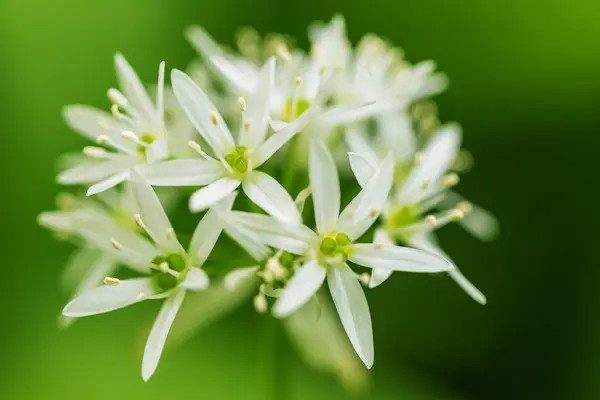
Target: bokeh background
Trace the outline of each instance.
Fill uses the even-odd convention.
[[[489,298],[485,308],[472,301],[447,279],[400,274],[369,295],[376,338],[376,362],[371,374],[371,388],[349,395],[335,377],[317,373],[304,364],[286,341],[278,350],[286,360],[286,387],[293,399],[600,399],[600,282],[597,201],[600,137],[600,3],[592,0],[503,1],[455,0],[346,0],[308,0],[290,3],[272,0],[169,1],[149,0],[1,0],[0,5],[0,106],[2,195],[0,199],[2,272],[0,343],[0,399],[265,399],[272,373],[263,339],[265,318],[255,315],[250,303],[199,334],[181,348],[166,354],[155,377],[145,385],[139,375],[144,338],[159,304],[150,302],[116,313],[80,321],[67,331],[57,330],[56,317],[68,297],[59,290],[59,275],[71,247],[54,239],[36,224],[36,213],[54,207],[56,159],[63,152],[79,149],[85,141],[70,131],[61,120],[60,109],[64,104],[80,102],[106,107],[105,89],[115,85],[111,58],[116,50],[124,53],[145,81],[154,81],[158,62],[164,59],[170,67],[184,68],[194,55],[181,32],[190,24],[203,24],[217,39],[231,44],[238,25],[253,25],[262,33],[277,31],[298,36],[300,45],[306,45],[306,25],[313,20],[327,20],[338,11],[345,16],[352,41],[371,30],[403,46],[410,61],[434,58],[451,79],[450,91],[437,98],[443,120],[461,121],[465,131],[465,147],[475,155],[475,169],[460,182],[461,193],[496,213],[502,224],[500,238],[492,244],[480,243],[453,225],[441,231],[441,240],[461,268]]]

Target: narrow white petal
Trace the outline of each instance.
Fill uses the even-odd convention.
[[[314,295],[324,282],[326,274],[326,270],[323,266],[319,265],[317,261],[312,260],[306,263],[298,269],[297,269],[292,277],[285,287],[273,308],[273,315],[279,318],[283,318],[291,314],[305,304]]]
[[[218,112],[216,108],[207,95],[197,85],[190,77],[183,72],[178,70],[173,70],[171,76],[174,92],[179,103],[196,129],[213,149],[219,155],[224,155],[235,146],[232,136],[222,117]],[[216,112],[217,125],[213,125],[212,116]]]
[[[373,288],[378,286],[390,277],[393,271],[394,270],[378,269],[373,269],[371,275],[369,283],[369,287]],[[385,246],[391,246],[395,245],[394,241],[389,236],[385,230],[380,228],[375,231],[373,243],[376,245]]]
[[[210,281],[208,276],[205,271],[199,268],[192,267],[188,272],[184,281],[182,282],[181,287],[187,290],[194,291],[204,290],[208,288]]]
[[[367,184],[351,203],[343,211],[339,218],[338,227],[338,231],[344,232],[354,240],[358,238],[375,222],[382,210],[387,200],[393,182],[394,168],[394,159],[390,152],[381,163],[374,174],[370,179]]]
[[[287,122],[279,120],[271,120],[270,123],[271,128],[276,132],[278,132],[286,127],[288,124]]]
[[[470,282],[457,267],[455,269],[449,272],[450,277],[473,299],[484,306],[487,301],[485,295]],[[409,241],[409,245],[441,256],[449,260],[450,258],[437,244],[434,236],[430,234],[421,234],[417,235],[413,235]]]
[[[77,297],[67,304],[63,311],[63,315],[70,317],[82,317],[104,313],[123,308],[143,300],[147,297],[156,294],[156,290],[150,278],[133,279],[121,281],[118,285],[114,286],[104,285],[91,290]]]
[[[117,53],[115,56],[115,65],[121,89],[132,107],[141,119],[152,122],[154,126],[158,126],[157,113],[153,103],[138,76],[122,55]]]
[[[353,124],[346,127],[344,137],[346,143],[351,152],[359,154],[367,160],[369,164],[377,166],[380,162],[380,159],[367,137],[366,126],[362,124]],[[386,154],[391,149],[386,149]]]
[[[460,128],[456,125],[448,125],[441,128],[429,142],[423,152],[423,159],[421,164],[413,169],[400,190],[399,196],[404,200],[417,201],[427,192],[422,189],[424,182],[428,181],[430,185],[437,183],[443,175],[447,172],[455,158],[460,148],[461,132]]]
[[[234,270],[230,272],[224,277],[223,284],[226,289],[232,291],[236,289],[240,283],[253,276],[259,268],[258,266],[252,266],[254,267],[241,268]]]
[[[310,184],[314,206],[317,230],[321,234],[329,234],[334,230],[338,219],[340,207],[340,185],[336,166],[330,152],[321,141],[312,141],[309,159],[309,176]]]
[[[225,232],[247,252],[253,258],[258,261],[263,261],[268,257],[271,252],[267,246],[259,240],[255,234],[241,226],[237,226],[232,224],[226,224]]]
[[[216,210],[210,209],[201,220],[198,224],[195,230],[191,240],[188,253],[191,257],[191,261],[193,265],[202,266],[208,257],[215,245],[223,229],[223,224]]]
[[[240,131],[240,144],[251,149],[256,149],[263,143],[267,133],[268,123],[275,76],[275,58],[270,58],[264,65],[261,70],[258,80],[251,94],[247,99],[247,108],[243,114],[243,121],[250,121],[249,129],[247,133],[243,126]]]
[[[267,174],[259,171],[253,171],[242,183],[244,191],[249,198],[256,204],[276,219],[283,223],[296,225],[300,223],[300,214],[292,198],[279,182]]]
[[[389,151],[392,151],[397,161],[402,164],[410,162],[416,151],[417,147],[415,131],[413,131],[412,124],[408,116],[403,113],[394,110],[379,116],[377,119],[384,141],[384,143]]]
[[[153,186],[202,186],[210,184],[223,177],[226,171],[219,163],[197,159],[179,159],[151,164],[147,164],[137,167],[138,172],[142,175],[147,182]]]
[[[356,352],[367,368],[371,368],[374,361],[374,352],[371,319],[368,304],[362,288],[354,273],[346,264],[340,267],[331,267],[327,269],[327,279],[331,294],[342,324]]]
[[[125,155],[116,157],[118,158],[102,161],[85,161],[68,169],[61,172],[57,178],[58,183],[65,185],[76,184],[90,184],[95,183],[127,170],[137,163],[135,158]]]
[[[234,87],[237,88],[236,92],[241,93],[249,93],[253,88],[254,80],[250,79],[229,60],[224,56],[219,44],[215,42],[213,38],[202,28],[198,26],[192,26],[186,32],[186,36],[196,51],[203,55],[210,66],[224,78]]]
[[[154,142],[148,147],[147,147],[145,152],[146,160],[148,164],[153,164],[160,161],[169,158],[169,150],[167,146],[167,139],[159,139]]]
[[[351,152],[348,154],[351,168],[353,172],[356,179],[360,186],[364,188],[375,173],[376,169],[366,157],[360,154]]]
[[[168,334],[179,309],[181,306],[185,297],[185,290],[179,290],[165,300],[149,336],[144,352],[142,366],[142,376],[144,381],[148,381],[155,371],[158,365]]]
[[[122,131],[130,129],[130,126],[120,121],[115,120],[109,113],[84,105],[69,105],[63,109],[63,116],[69,126],[76,131],[94,141],[101,135],[105,135],[109,137],[110,141],[109,145],[125,152],[131,152],[135,150],[136,145],[128,141],[121,136]]]
[[[102,192],[116,186],[124,181],[129,178],[130,172],[128,169],[127,171],[121,172],[114,175],[88,188],[86,196],[91,196]]]
[[[137,171],[132,170],[129,187],[135,199],[142,220],[153,240],[165,250],[181,254],[183,253],[183,249],[179,243],[174,232],[171,224],[164,210],[158,197],[152,188]]]
[[[349,254],[350,261],[363,266],[376,269],[377,268],[399,271],[429,273],[449,271],[454,269],[453,263],[437,255],[421,250],[398,246],[386,246],[361,243],[352,245]]]
[[[319,108],[313,106],[307,110],[299,117],[294,121],[290,123],[267,139],[258,149],[256,154],[256,158],[253,163],[253,167],[257,167],[265,162],[277,151],[313,120],[320,110]]]
[[[64,288],[69,291],[73,290],[88,273],[94,263],[102,261],[106,258],[110,258],[108,254],[104,255],[103,252],[98,249],[91,247],[81,247],[71,254],[63,270],[61,277],[61,283]]]
[[[241,183],[239,180],[226,177],[218,180],[211,184],[200,189],[193,193],[190,199],[189,205],[192,212],[199,212],[205,210],[226,197],[234,191]]]

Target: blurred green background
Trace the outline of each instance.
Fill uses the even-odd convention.
[[[56,317],[68,297],[58,288],[59,275],[72,246],[54,241],[50,234],[36,225],[36,213],[54,207],[56,159],[61,153],[79,149],[86,141],[66,128],[59,111],[64,104],[81,102],[107,108],[106,89],[116,84],[111,59],[115,51],[123,52],[145,81],[155,81],[157,63],[164,59],[170,67],[184,68],[194,54],[181,32],[192,23],[204,25],[217,39],[231,44],[236,27],[250,24],[263,33],[276,31],[296,35],[301,45],[306,45],[306,25],[313,20],[327,20],[338,11],[345,16],[352,41],[371,30],[403,47],[410,61],[434,58],[451,79],[450,91],[437,98],[443,119],[461,121],[465,131],[465,147],[475,155],[475,169],[464,177],[459,189],[471,200],[495,212],[503,226],[499,240],[483,245],[453,225],[441,231],[441,241],[465,273],[489,298],[485,308],[468,299],[449,279],[400,274],[369,295],[375,332],[376,360],[370,390],[348,395],[335,377],[318,374],[303,363],[287,342],[281,350],[286,360],[286,385],[294,399],[600,399],[600,272],[597,254],[599,218],[597,212],[600,105],[600,3],[593,1],[370,0],[309,0],[297,3],[275,1],[105,0],[97,3],[74,0],[1,0],[0,5],[0,68],[2,147],[2,225],[3,283],[0,295],[3,306],[0,336],[0,399],[263,399],[268,389],[270,368],[263,340],[265,317],[257,317],[249,304],[198,335],[180,349],[166,354],[154,379],[144,385],[139,374],[144,339],[159,304],[150,302],[116,313],[83,320],[65,332],[56,329]]]

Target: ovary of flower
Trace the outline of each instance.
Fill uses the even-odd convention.
[[[340,189],[337,171],[332,156],[322,142],[311,143],[309,166],[309,176],[316,221],[315,232],[303,224],[293,227],[286,226],[267,216],[235,211],[231,213],[231,219],[251,232],[267,245],[299,256],[304,262],[289,280],[273,308],[274,315],[281,318],[288,316],[308,301],[321,286],[326,277],[342,323],[356,352],[368,368],[372,367],[373,359],[372,331],[368,306],[357,275],[347,266],[346,261],[375,269],[421,272],[436,272],[453,270],[453,265],[441,257],[418,250],[395,246],[381,247],[364,243],[354,243],[377,219],[391,189],[394,169],[394,161],[391,155],[384,159],[369,182],[340,214]]]
[[[70,317],[81,317],[113,311],[147,299],[165,299],[147,342],[142,363],[142,378],[147,381],[156,369],[170,328],[187,292],[207,289],[209,282],[208,276],[200,267],[204,264],[224,227],[217,212],[211,209],[199,223],[192,237],[189,248],[186,252],[177,239],[176,235],[153,189],[134,169],[130,184],[137,206],[141,212],[134,217],[137,224],[154,241],[153,246],[141,237],[135,237],[115,231],[123,240],[111,239],[112,246],[119,252],[138,254],[138,257],[146,257],[146,271],[152,273],[150,277],[125,280],[106,276],[103,285],[82,294],[70,302],[63,310],[64,315]],[[233,194],[219,204],[222,212],[229,212],[233,203]]]
[[[193,194],[190,199],[190,209],[195,212],[204,210],[227,196],[241,185],[247,196],[256,204],[279,221],[293,225],[300,221],[300,215],[290,195],[274,178],[256,169],[269,159],[272,155],[308,124],[318,112],[318,108],[310,108],[295,120],[267,139],[270,101],[273,91],[275,68],[275,59],[270,59],[261,70],[259,78],[253,90],[247,98],[240,98],[239,103],[243,123],[237,142],[219,113],[206,94],[183,72],[174,69],[172,76],[174,92],[181,106],[197,130],[211,149],[216,158],[210,156],[202,150],[199,144],[195,142],[188,143],[204,159],[186,159],[161,162],[144,166],[140,171],[153,186],[187,186],[191,185],[204,186]]]

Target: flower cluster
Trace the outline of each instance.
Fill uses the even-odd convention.
[[[430,61],[410,65],[401,51],[373,35],[366,35],[355,48],[347,40],[343,18],[337,16],[329,23],[310,27],[311,51],[291,50],[283,36],[272,35],[264,39],[248,28],[240,35],[236,52],[219,45],[200,27],[189,28],[187,36],[201,56],[186,73],[175,69],[170,73],[171,87],[165,86],[165,62],[159,65],[158,85],[148,90],[121,54],[114,56],[120,89],[109,88],[110,113],[81,105],[66,106],[64,114],[67,124],[99,145],[85,147],[82,154],[66,158],[66,168],[57,177],[62,185],[87,185],[87,197],[64,193],[58,197],[59,210],[40,214],[40,223],[81,246],[68,265],[64,280],[76,292],[62,312],[61,323],[67,325],[75,318],[108,312],[146,300],[163,299],[163,304],[150,333],[143,356],[142,377],[147,381],[156,369],[169,332],[185,300],[201,294],[193,309],[213,314],[218,310],[225,312],[245,298],[253,297],[256,311],[284,319],[292,337],[319,367],[348,375],[349,358],[342,331],[364,365],[370,369],[374,360],[371,318],[363,287],[375,288],[396,272],[447,273],[474,299],[484,305],[486,297],[466,279],[437,244],[433,231],[455,220],[484,240],[492,238],[497,224],[488,213],[463,199],[452,190],[471,159],[461,148],[461,130],[457,124],[440,124],[434,103],[427,99],[446,88],[446,79]],[[172,225],[167,215],[187,210],[204,215],[191,234]],[[189,331],[206,319],[197,312],[184,321]],[[119,265],[130,269],[138,278],[119,280]],[[334,308],[320,290],[326,280]],[[189,200],[189,207],[180,207],[181,199]],[[328,325],[325,330],[315,327],[321,322]],[[335,309],[342,325],[335,321]]]

